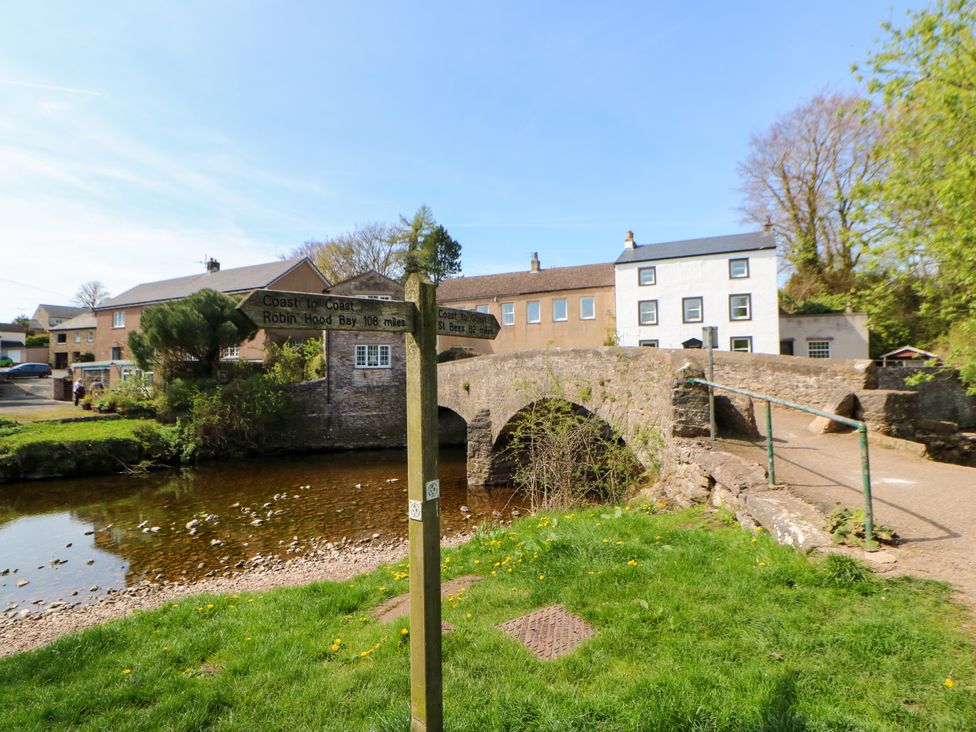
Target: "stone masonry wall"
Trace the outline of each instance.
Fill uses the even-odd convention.
[[[926,367],[890,367],[878,368],[878,387],[882,389],[908,389],[919,392],[919,411],[927,419],[954,422],[964,429],[976,426],[976,397],[968,396],[965,387],[959,379],[958,372]],[[905,386],[905,379],[920,372],[930,374],[933,380],[913,386]]]

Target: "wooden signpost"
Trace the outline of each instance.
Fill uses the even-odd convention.
[[[255,289],[237,307],[261,329],[376,331],[406,333],[406,366],[408,487],[411,692],[412,730],[437,732],[443,729],[442,691],[439,508],[440,487],[438,461],[436,335],[494,339],[501,328],[493,315],[436,306],[436,287],[413,268],[405,282],[405,302]]]

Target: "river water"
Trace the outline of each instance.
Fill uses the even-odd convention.
[[[398,449],[256,459],[206,464],[196,468],[137,476],[118,475],[0,485],[0,573],[0,609],[34,607],[33,601],[91,602],[111,588],[119,590],[145,579],[156,581],[194,581],[214,571],[221,573],[258,554],[287,557],[290,545],[299,551],[313,540],[337,542],[405,538],[407,533],[406,453]],[[442,448],[440,459],[442,534],[448,537],[500,512],[507,519],[513,506],[511,490],[467,491],[464,449]],[[192,520],[200,521],[193,534],[186,526]]]

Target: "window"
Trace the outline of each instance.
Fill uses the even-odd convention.
[[[88,331],[87,334],[87,342],[91,344],[94,340],[94,331]]]
[[[388,301],[392,300],[392,296],[388,295],[366,295],[367,299],[377,300]]]
[[[656,266],[650,266],[648,267],[642,267],[638,269],[639,286],[648,286],[656,284]]]
[[[554,322],[565,321],[567,320],[567,302],[565,298],[559,298],[557,299],[553,299],[552,304],[552,318]]]
[[[808,351],[808,356],[811,358],[831,358],[831,342],[827,340],[816,340],[814,341],[808,341],[807,345]]]
[[[751,294],[735,294],[730,296],[730,320],[751,320]]]
[[[489,314],[489,304],[478,304],[475,309],[476,312],[480,313]]]
[[[638,302],[639,308],[639,325],[657,325],[658,321],[658,311],[657,306],[658,304],[656,300],[642,301]]]
[[[355,368],[390,368],[390,345],[357,345],[355,353]]]
[[[748,278],[749,276],[749,258],[742,258],[740,259],[729,259],[729,277],[733,279]]]
[[[238,345],[226,347],[222,350],[221,359],[228,360],[239,359],[240,355],[240,346]]]
[[[540,323],[541,319],[540,301],[531,301],[527,303],[527,323]]]
[[[121,328],[125,327],[125,315],[124,311],[117,311],[113,313],[113,328]]]
[[[732,337],[730,340],[730,350],[737,352],[752,352],[752,337]]]
[[[61,318],[53,318],[49,320],[50,326],[56,326],[62,324],[65,320]]]
[[[659,341],[655,339],[656,340],[640,340],[638,344],[642,347],[646,347],[657,348],[659,345]]]
[[[111,349],[111,360],[121,360],[123,357],[122,351],[123,351],[122,347],[114,346]]]
[[[593,296],[584,296],[580,298],[580,320],[586,320],[595,319],[595,300]]]
[[[703,321],[703,301],[702,297],[682,298],[683,323],[697,323]]]
[[[77,343],[81,343],[81,336],[80,332],[78,332],[74,334],[74,342]]]
[[[60,344],[62,344],[67,343],[67,334],[65,333],[58,333],[56,337],[56,342]]]
[[[515,322],[514,303],[510,302],[501,304],[502,324],[504,326],[512,326]]]

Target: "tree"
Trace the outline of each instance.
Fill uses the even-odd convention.
[[[415,254],[419,269],[427,274],[436,286],[448,276],[460,273],[461,269],[460,257],[461,249],[460,243],[451,238],[446,228],[436,222],[429,207],[423,204],[410,219],[401,215],[398,238],[407,251]]]
[[[13,320],[14,323],[22,327],[26,330],[31,330],[31,318],[25,314],[21,314],[16,317]]]
[[[374,222],[358,225],[351,231],[323,241],[310,240],[290,251],[289,257],[306,256],[310,258],[331,283],[335,283],[371,270],[396,280],[403,276],[405,246],[397,239],[398,229],[387,224]]]
[[[141,331],[131,332],[128,339],[129,347],[138,366],[145,370],[159,368],[166,376],[173,376],[186,367],[189,362],[195,362],[198,375],[212,378],[219,364],[222,350],[253,338],[257,331],[256,326],[236,309],[237,303],[234,299],[213,290],[206,289],[182,299],[147,308],[141,315],[140,324]]]
[[[100,281],[95,280],[85,282],[81,285],[71,301],[92,310],[103,300],[108,297],[110,293]]]
[[[864,99],[854,95],[822,92],[772,125],[765,133],[751,137],[749,155],[738,167],[746,202],[741,209],[747,220],[770,228],[782,246],[783,254],[794,273],[786,290],[802,300],[810,296],[850,291],[856,270],[870,246],[885,232],[864,189],[881,174],[884,163],[876,151],[881,129]]]
[[[903,30],[884,23],[887,35],[868,63],[869,90],[878,94],[884,106],[885,139],[880,149],[886,160],[886,174],[873,188],[877,203],[894,230],[890,250],[901,276],[913,282],[922,298],[922,314],[938,319],[945,330],[960,318],[976,318],[976,182],[976,4],[971,0],[940,0],[934,8],[912,13],[908,27]]]

